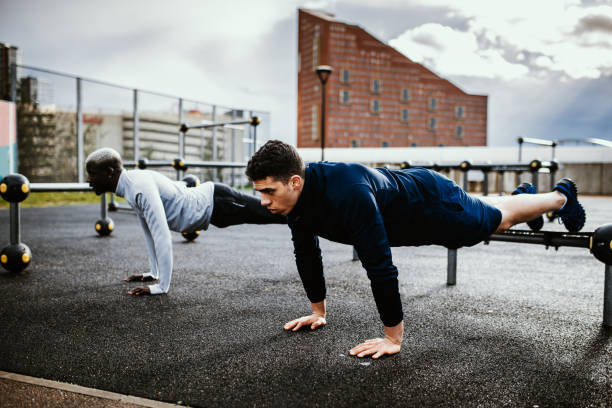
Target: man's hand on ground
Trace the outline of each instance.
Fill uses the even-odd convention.
[[[370,339],[363,343],[356,346],[350,350],[350,355],[357,355],[357,357],[363,357],[373,355],[372,358],[376,359],[380,357],[385,354],[395,354],[400,352],[401,345],[395,343],[389,339],[385,338],[378,338],[374,339]]]
[[[136,287],[127,292],[129,293],[128,294],[137,296],[144,295],[151,295],[149,287]]]
[[[141,274],[137,274],[139,275],[133,275],[124,279],[125,282],[131,282],[135,281],[144,282],[154,281],[156,279],[149,275],[145,276]]]
[[[358,357],[363,357],[372,355],[372,358],[377,359],[383,355],[390,354],[388,355],[399,353],[401,349],[401,345],[403,337],[403,330],[404,326],[403,321],[392,327],[385,327],[385,338],[377,338],[368,340],[356,346],[349,351],[350,355],[355,355]]]
[[[298,331],[300,328],[309,326],[312,331],[322,326],[326,325],[326,320],[323,316],[316,314],[311,314],[313,315],[306,316],[293,320],[289,322],[284,325],[284,330]]]

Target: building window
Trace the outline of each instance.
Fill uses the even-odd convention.
[[[456,118],[464,118],[465,114],[465,110],[463,106],[457,106],[456,109]]]
[[[437,106],[437,99],[435,98],[429,98],[429,105],[428,105],[430,110],[435,110]]]
[[[348,84],[349,82],[349,70],[343,69],[341,73],[341,82],[345,84]]]
[[[320,29],[319,25],[315,25],[315,34],[313,40],[313,70],[317,69],[316,68],[319,64],[319,41],[320,37],[319,33]]]
[[[387,141],[382,141],[381,143],[381,147],[384,148],[390,147],[389,146],[389,142]]]
[[[351,146],[352,148],[356,148],[360,146],[359,140],[352,140],[351,142]]]
[[[343,90],[341,90],[340,93],[340,103],[345,105],[349,104],[350,101],[349,96],[349,91]]]
[[[457,126],[456,129],[456,137],[458,138],[462,138],[463,136],[463,126]]]
[[[407,109],[402,109],[401,112],[401,121],[404,122],[408,122],[409,120],[409,110]]]
[[[371,112],[377,114],[380,112],[380,101],[376,99],[375,99],[371,101]]]
[[[380,91],[380,81],[377,79],[373,79],[371,85],[371,91],[374,93],[379,93]]]
[[[312,109],[312,123],[311,128],[312,140],[317,140],[318,138],[318,128],[319,130],[318,121],[318,106],[313,104]]]
[[[401,92],[401,101],[404,102],[408,102],[411,98],[410,92],[409,90],[404,88]]]
[[[431,130],[435,130],[436,128],[436,118],[433,118],[433,117],[429,119],[429,129]]]

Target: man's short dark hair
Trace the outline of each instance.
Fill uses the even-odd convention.
[[[271,177],[286,184],[293,175],[305,176],[305,171],[304,164],[296,149],[290,145],[278,140],[270,140],[263,145],[251,158],[248,163],[246,170],[246,174],[251,181],[263,180],[269,177]]]

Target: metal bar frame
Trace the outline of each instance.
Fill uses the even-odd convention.
[[[224,162],[202,161],[184,161],[185,167],[208,168],[243,168],[247,166],[247,163],[233,162]],[[145,167],[172,167],[172,161],[148,161]],[[137,167],[139,163],[132,161],[126,161],[123,163],[124,167]]]
[[[83,124],[82,101],[82,87],[81,78],[77,77],[76,80],[76,121],[77,143],[77,178],[79,183],[84,183],[84,143]]]
[[[139,154],[139,121],[138,94],[138,90],[134,88],[133,93],[133,155],[134,161],[138,161],[140,157]]]
[[[589,232],[573,234],[558,232],[537,232],[522,230],[510,230],[503,233],[496,233],[491,235],[485,242],[492,241],[497,241],[534,244],[541,244],[547,247],[551,246],[557,248],[561,246],[565,246],[585,248],[590,248],[590,242],[594,232]],[[612,265],[605,264],[604,269],[603,320],[602,321],[603,326],[612,327]],[[451,286],[456,284],[457,256],[457,249],[449,249],[447,259],[447,285]]]
[[[57,192],[76,191],[85,192],[89,191],[93,191],[88,183],[30,183],[30,192]]]
[[[221,122],[215,122],[206,124],[190,125],[184,124],[183,128],[187,130],[192,129],[198,129],[205,128],[203,129],[212,128],[223,126],[250,124],[250,119],[246,120],[236,120]]]
[[[10,202],[10,213],[9,215],[10,219],[9,224],[10,222],[10,244],[15,245],[20,243],[20,207],[19,203],[15,202]]]

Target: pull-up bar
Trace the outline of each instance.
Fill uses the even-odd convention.
[[[217,127],[222,127],[236,125],[250,124],[251,126],[255,127],[260,124],[260,120],[256,115],[246,120],[239,120],[220,122],[216,122],[201,124],[194,124],[190,125],[183,123],[180,126],[179,131],[185,133],[190,129],[205,129]]]
[[[558,145],[559,144],[572,143],[580,143],[580,142],[603,146],[607,147],[612,148],[612,141],[596,138],[586,138],[584,139],[567,139],[557,140]]]

